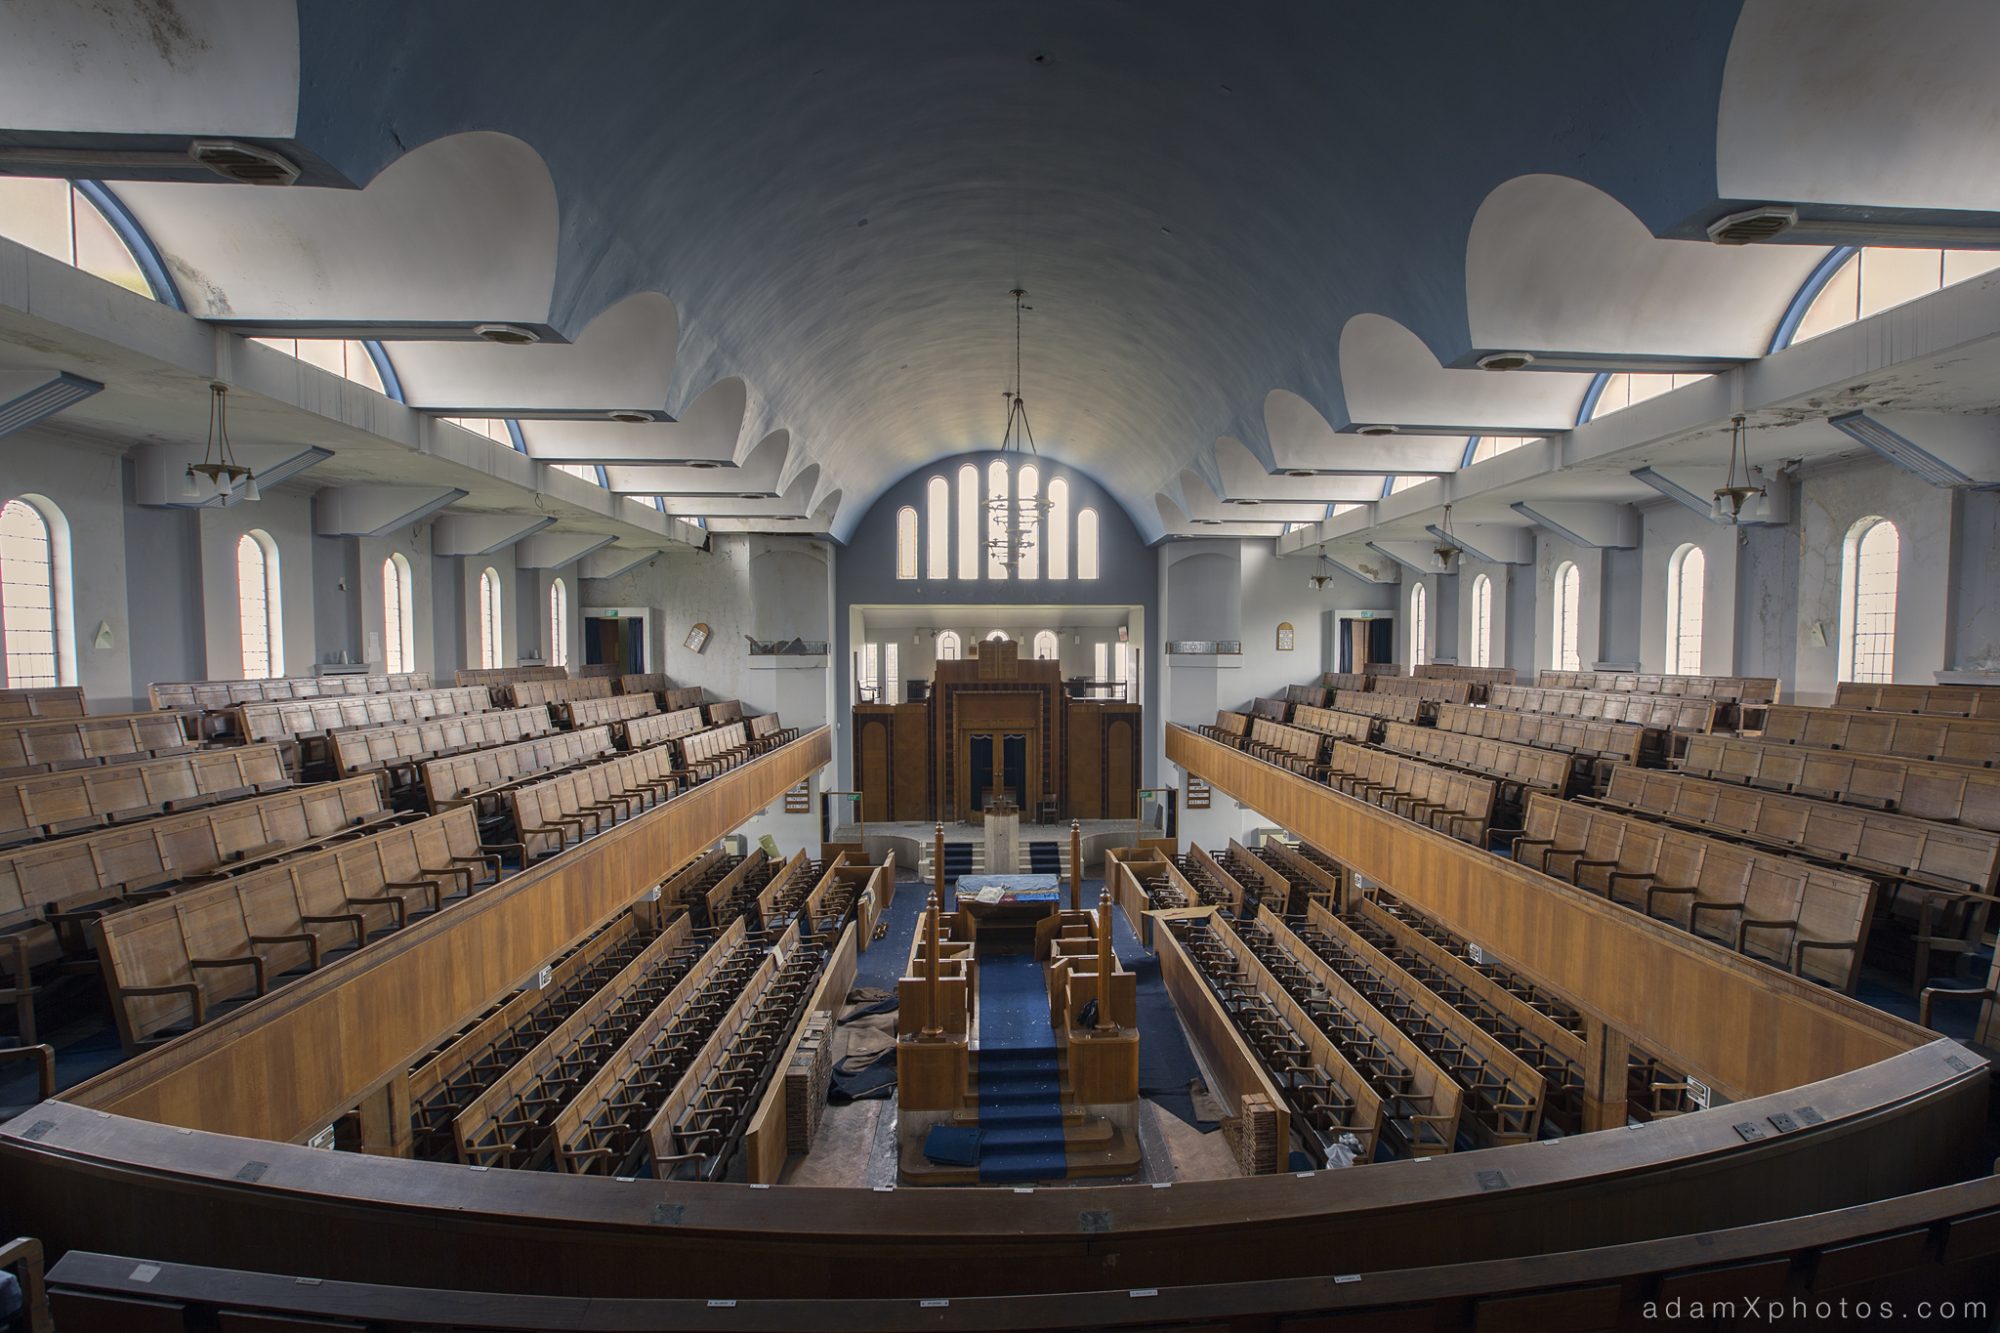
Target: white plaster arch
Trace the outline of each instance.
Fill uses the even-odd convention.
[[[1472,222],[1466,250],[1466,298],[1472,345],[1486,349],[1751,358],[1764,354],[1784,307],[1827,251],[1813,246],[1718,246],[1704,240],[1657,239],[1619,200],[1584,182],[1556,174],[1513,177],[1487,194]]]
[[[1465,436],[1412,433],[1378,437],[1336,432],[1311,402],[1288,390],[1275,389],[1266,394],[1263,407],[1265,428],[1278,469],[1310,469],[1376,476],[1378,484],[1369,499],[1378,498],[1382,476],[1405,471],[1434,472],[1454,470],[1463,460]]]
[[[1301,477],[1273,475],[1260,464],[1248,447],[1234,437],[1221,436],[1214,445],[1214,461],[1222,483],[1221,495],[1231,500],[1247,498],[1270,501],[1326,503],[1357,502],[1379,498],[1385,479],[1382,473],[1321,475]],[[1337,437],[1371,444],[1375,443],[1363,437]]]
[[[1375,313],[1360,313],[1347,320],[1339,340],[1340,374],[1350,420],[1356,424],[1377,423],[1418,427],[1417,433],[1540,433],[1571,428],[1591,374],[1537,371],[1497,373],[1472,369],[1446,369],[1416,334],[1394,319]]]
[[[759,442],[747,440],[746,424],[749,395],[747,384],[738,377],[725,377],[707,388],[686,407],[675,422],[628,423],[564,420],[521,422],[524,441],[531,456],[551,461],[601,463],[610,466],[670,466],[701,462],[732,468]]]
[[[1226,504],[1201,474],[1190,467],[1178,475],[1179,502],[1190,520],[1221,520],[1226,522],[1263,523],[1309,522],[1319,520],[1325,512],[1325,502],[1261,502],[1254,505]]]
[[[175,183],[122,183],[118,192],[161,252],[191,313],[200,318],[334,324],[514,322],[543,325],[549,316],[556,266],[558,208],[553,181],[540,155],[522,140],[500,133],[474,130],[433,140],[396,159],[362,190]]]
[[[173,4],[79,3],[75,0],[11,0],[0,8],[0,124],[19,130],[290,138],[296,129],[300,69],[298,16],[293,0],[175,0]]]
[[[390,353],[407,404],[463,416],[510,416],[522,411],[584,411],[620,408],[661,409],[671,386],[679,336],[679,318],[672,300],[655,290],[631,294],[594,316],[570,344],[544,343],[526,347],[503,347],[472,341],[408,341],[396,343]]]
[[[1717,119],[1717,194],[1724,198],[1968,210],[2000,210],[2000,80],[1993,79],[1992,53],[2000,47],[2000,7],[1989,0],[1814,0],[1745,0],[1726,61]]]

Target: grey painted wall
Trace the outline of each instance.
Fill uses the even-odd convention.
[[[1641,550],[1635,548],[1627,550],[1611,549],[1603,553],[1603,604],[1600,626],[1599,661],[1636,664],[1642,660],[1641,637],[1642,576],[1643,566]]]

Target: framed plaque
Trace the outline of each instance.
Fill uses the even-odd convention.
[[[1295,630],[1292,622],[1279,622],[1276,631],[1276,650],[1282,652],[1288,652],[1295,650]]]
[[[706,622],[697,622],[688,632],[684,641],[684,647],[697,654],[703,653],[711,635],[711,628]]]

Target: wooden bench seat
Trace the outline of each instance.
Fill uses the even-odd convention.
[[[1549,715],[1508,710],[1489,705],[1481,708],[1458,705],[1440,705],[1434,724],[1437,730],[1479,736],[1538,749],[1553,750],[1575,755],[1586,769],[1599,761],[1639,763],[1657,759],[1663,746],[1659,730],[1626,723],[1594,722]]]
[[[1760,738],[1767,743],[1795,745],[1988,768],[2000,767],[2000,721],[1793,705],[1775,705],[1768,709]]]
[[[1430,721],[1439,706],[1436,702],[1408,695],[1346,689],[1334,691],[1332,707],[1340,711],[1363,714],[1385,720],[1416,723]]]
[[[1295,706],[1302,705],[1324,707],[1328,698],[1328,689],[1319,685],[1291,685],[1286,688],[1284,696],[1287,702]]]
[[[1817,798],[1865,808],[1893,811],[1917,818],[2000,832],[2000,770],[1914,759],[1829,750],[1746,738],[1692,737],[1678,762],[1679,770],[1693,776]]]
[[[745,719],[752,748],[757,754],[797,740],[801,733],[801,728],[784,726],[777,713],[766,713],[752,716]]]
[[[1713,699],[1614,691],[1595,691],[1519,686],[1495,686],[1488,690],[1488,707],[1577,718],[1581,720],[1628,723],[1666,732],[1710,733],[1716,730],[1719,718],[1734,718],[1733,712],[1722,713],[1723,706]]]
[[[0,780],[0,844],[36,840],[111,824],[176,812],[239,797],[272,792],[291,784],[278,746],[257,746],[205,751]]]
[[[50,718],[0,723],[0,778],[185,753],[198,747],[196,742],[188,736],[179,714],[151,712],[91,715],[75,718]]]
[[[364,695],[432,689],[432,678],[429,672],[414,672],[266,678],[256,680],[156,682],[148,686],[148,698],[154,709],[187,712],[219,712],[249,702]]]
[[[499,879],[499,860],[479,847],[469,811],[455,811],[429,819],[386,827],[363,837],[91,919],[87,930],[103,971],[122,1039],[128,1052],[152,1043],[174,1029],[200,1025],[225,1005],[263,994],[279,976],[318,966],[329,954],[359,946],[379,930],[400,926],[413,916]]]
[[[639,749],[660,744],[704,729],[706,725],[700,707],[694,706],[643,715],[625,723],[625,739],[628,749]]]
[[[0,688],[0,722],[55,718],[74,718],[86,716],[87,708],[83,691],[77,687]]]
[[[1288,701],[1282,698],[1268,697],[1251,700],[1250,713],[1253,720],[1259,719],[1281,723],[1288,721],[1292,706]]]
[[[610,726],[601,725],[575,731],[556,732],[506,745],[494,746],[428,760],[420,764],[421,781],[431,809],[436,810],[459,804],[475,804],[484,814],[513,787],[562,770],[599,760],[615,752]]]
[[[1248,737],[1252,718],[1248,714],[1226,710],[1219,711],[1214,725],[1197,725],[1196,730],[1210,738],[1241,747]]]
[[[740,700],[730,699],[710,702],[703,705],[705,716],[711,727],[722,725],[743,720],[744,711]]]
[[[37,962],[54,956],[57,930],[81,924],[82,917],[129,905],[132,901],[170,891],[183,884],[304,850],[331,838],[352,836],[390,819],[376,781],[366,777],[307,787],[291,787],[269,794],[17,847],[0,854],[0,932],[25,931],[35,938]]]
[[[1876,898],[1876,882],[1866,877],[1607,809],[1536,794],[1529,798],[1524,829],[1512,842],[1513,859],[1750,955],[1850,992],[1857,979]]]
[[[682,788],[682,779],[668,746],[617,754],[538,779],[521,781],[503,788],[518,837],[530,851],[553,840],[550,854],[585,836],[584,824],[587,819],[592,834],[674,797]]]
[[[1337,789],[1462,840],[1482,846],[1491,821],[1495,796],[1494,781],[1343,741],[1335,741],[1327,761],[1327,781]]]
[[[1753,705],[1766,705],[1779,700],[1779,682],[1776,677],[1713,676],[1594,671],[1541,670],[1537,677],[1537,687],[1602,692],[1622,692],[1710,699],[1722,702]]]
[[[1324,774],[1324,755],[1328,740],[1322,733],[1263,719],[1253,719],[1251,729],[1242,746],[1251,755],[1319,780]]]
[[[554,705],[555,712],[568,726],[579,729],[601,725],[612,725],[615,734],[622,736],[626,723],[660,711],[655,696],[649,693],[613,695],[601,698],[574,700]]]
[[[498,691],[515,683],[532,682],[563,682],[571,679],[571,674],[566,667],[547,665],[519,665],[510,667],[472,668],[459,669],[454,674],[454,685],[483,685]]]
[[[1389,750],[1492,778],[1498,783],[1497,796],[1506,805],[1517,806],[1529,789],[1565,795],[1575,770],[1570,754],[1427,727],[1394,722],[1386,724],[1380,744]]]
[[[342,728],[420,722],[433,717],[482,712],[492,707],[490,692],[483,686],[241,704],[236,709],[235,733],[248,743],[297,740],[320,737]]]
[[[1320,679],[1320,684],[1323,689],[1330,691],[1346,690],[1351,691],[1366,691],[1369,687],[1372,677],[1362,672],[1324,672]]]
[[[754,753],[749,743],[746,725],[740,720],[680,737],[671,743],[677,754],[680,770],[691,775],[694,781],[706,781],[752,758]]]
[[[1471,703],[1475,694],[1473,682],[1459,679],[1411,676],[1413,677],[1376,677],[1371,680],[1370,692],[1378,695],[1407,697],[1434,703]]]
[[[650,673],[624,673],[615,677],[616,693],[628,695],[652,695],[656,697],[663,694],[672,687],[672,682],[665,673],[654,672]]]
[[[1833,704],[1835,708],[1941,716],[2000,721],[2000,686],[1862,684],[1843,681],[1837,685]]]
[[[341,729],[329,735],[333,771],[342,776],[377,770],[388,772],[393,786],[406,788],[420,781],[419,766],[425,760],[466,751],[504,745],[552,733],[556,729],[545,705],[436,717],[420,721]]]
[[[1294,707],[1292,725],[1331,737],[1365,744],[1372,741],[1386,724],[1382,719],[1366,714],[1308,705]]]

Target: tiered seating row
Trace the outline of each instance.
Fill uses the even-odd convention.
[[[564,666],[516,666],[512,667],[459,669],[455,672],[454,683],[460,686],[483,685],[494,689],[496,693],[517,683],[534,682],[557,682],[570,680],[570,672]]]
[[[1836,708],[1958,717],[2000,721],[2000,686],[1894,685],[1859,684],[1850,682],[1837,685],[1834,704]]]
[[[355,674],[225,681],[156,682],[147,687],[152,708],[163,710],[212,712],[232,708],[245,703],[420,691],[432,688],[431,674],[427,672]]]
[[[334,772],[345,775],[386,768],[401,785],[416,781],[416,767],[425,760],[476,749],[512,743],[551,733],[555,729],[545,705],[431,718],[423,721],[351,728],[332,733],[330,740]]]
[[[266,795],[22,846],[0,854],[0,932],[65,924],[78,913],[125,906],[143,896],[168,892],[183,883],[295,852],[325,838],[348,835],[387,819],[378,785],[366,777],[307,787],[291,787]]]
[[[1482,846],[1491,822],[1495,796],[1494,781],[1343,741],[1335,743],[1327,764],[1329,783],[1339,790],[1460,839]]]
[[[542,704],[553,707],[585,699],[610,698],[614,692],[614,680],[608,677],[593,677],[580,679],[555,678],[551,679],[518,680],[493,686],[494,692],[503,702],[519,706]]]
[[[1410,698],[1433,703],[1468,703],[1473,701],[1475,692],[1473,683],[1465,680],[1419,677],[1386,677],[1370,677],[1370,692],[1378,695]]]
[[[1420,665],[1413,669],[1412,676],[1421,679],[1433,679],[1469,682],[1481,688],[1482,694],[1474,697],[1483,697],[1483,687],[1516,683],[1516,673],[1512,667],[1478,667],[1433,663]]]
[[[554,841],[546,854],[562,851],[571,834],[578,843],[585,837],[584,820],[589,820],[591,834],[670,799],[682,789],[681,777],[674,768],[669,747],[661,746],[622,754],[541,779],[510,786],[505,791],[520,841],[528,850]]]
[[[1240,747],[1254,756],[1315,779],[1322,779],[1325,771],[1323,758],[1328,739],[1321,733],[1258,718],[1252,721],[1250,733],[1242,741]]]
[[[1524,830],[1513,842],[1513,858],[1702,936],[1848,991],[1856,982],[1875,901],[1875,884],[1865,877],[1612,811],[1537,794],[1529,797]]]
[[[1584,720],[1628,723],[1665,731],[1708,733],[1716,729],[1719,705],[1716,700],[1625,692],[1605,692],[1518,686],[1496,686],[1488,690],[1488,707],[1577,718]]]
[[[664,673],[626,673],[616,677],[616,692],[623,695],[662,694],[672,688],[671,681]]]
[[[1242,743],[1248,739],[1252,718],[1247,714],[1226,710],[1218,711],[1215,725],[1197,725],[1196,730],[1204,736],[1241,748]]]
[[[492,707],[490,693],[484,685],[361,696],[240,704],[236,709],[236,734],[249,743],[291,740],[317,736],[340,728],[418,722],[437,716],[477,713]]]
[[[1768,708],[1761,738],[1768,742],[1990,768],[2000,767],[2000,721],[1787,705]]]
[[[458,810],[400,825],[143,905],[97,917],[89,923],[89,935],[103,969],[122,1040],[130,1052],[180,1027],[201,1025],[225,1004],[262,995],[278,977],[300,968],[316,968],[330,952],[362,945],[376,931],[404,925],[415,912],[438,910],[448,896],[462,896],[500,877],[499,859],[480,846],[470,810]]]
[[[1854,806],[1894,811],[1917,818],[2000,832],[2000,770],[1725,737],[1693,737],[1680,758],[1679,770],[1694,776],[1835,801]]]
[[[1492,778],[1499,783],[1499,798],[1508,804],[1518,804],[1527,790],[1539,790],[1562,796],[1567,790],[1573,771],[1572,759],[1565,753],[1402,723],[1388,723],[1380,743],[1387,749]]]
[[[282,752],[276,745],[193,752],[161,758],[0,780],[0,844],[43,838],[108,824],[178,811],[246,795],[272,792],[289,784]]]
[[[754,752],[760,753],[795,740],[802,734],[800,728],[783,726],[777,713],[766,713],[745,718],[750,743]]]
[[[554,706],[570,727],[579,728],[607,724],[614,725],[622,734],[625,723],[660,711],[655,697],[651,693],[615,695],[602,698],[574,700]]]
[[[148,712],[45,719],[0,724],[0,778],[90,765],[112,763],[184,753],[198,747],[188,735],[179,714]]]
[[[706,725],[699,707],[688,707],[667,712],[651,713],[633,719],[625,724],[625,739],[629,748],[638,749],[656,745],[704,729]]]
[[[490,802],[508,788],[540,776],[597,760],[615,751],[609,726],[596,726],[577,731],[557,732],[510,744],[469,751],[424,762],[419,769],[431,809],[438,810],[457,804]]]
[[[1382,719],[1415,723],[1429,720],[1438,706],[1434,701],[1397,693],[1341,689],[1335,691],[1332,707],[1345,712],[1363,714]],[[1374,678],[1378,680],[1394,680],[1400,678]]]
[[[1381,720],[1365,714],[1309,705],[1298,705],[1293,712],[1292,725],[1329,736],[1366,744],[1373,739],[1384,724]]]
[[[44,718],[73,718],[85,716],[87,709],[83,691],[76,687],[0,689],[0,721],[17,721]]]
[[[692,775],[695,781],[704,781],[717,776],[755,756],[744,724],[740,720],[681,737],[671,743],[678,756],[680,770]]]
[[[1719,702],[1761,705],[1778,702],[1779,683],[1776,677],[1709,676],[1615,672],[1541,670],[1537,678],[1537,687],[1557,689],[1633,693],[1715,700]]]
[[[1656,730],[1627,723],[1593,722],[1533,713],[1515,712],[1493,707],[1480,708],[1458,705],[1440,705],[1435,722],[1437,730],[1484,737],[1533,748],[1562,751],[1586,761],[1645,762],[1659,756],[1660,733]]]

